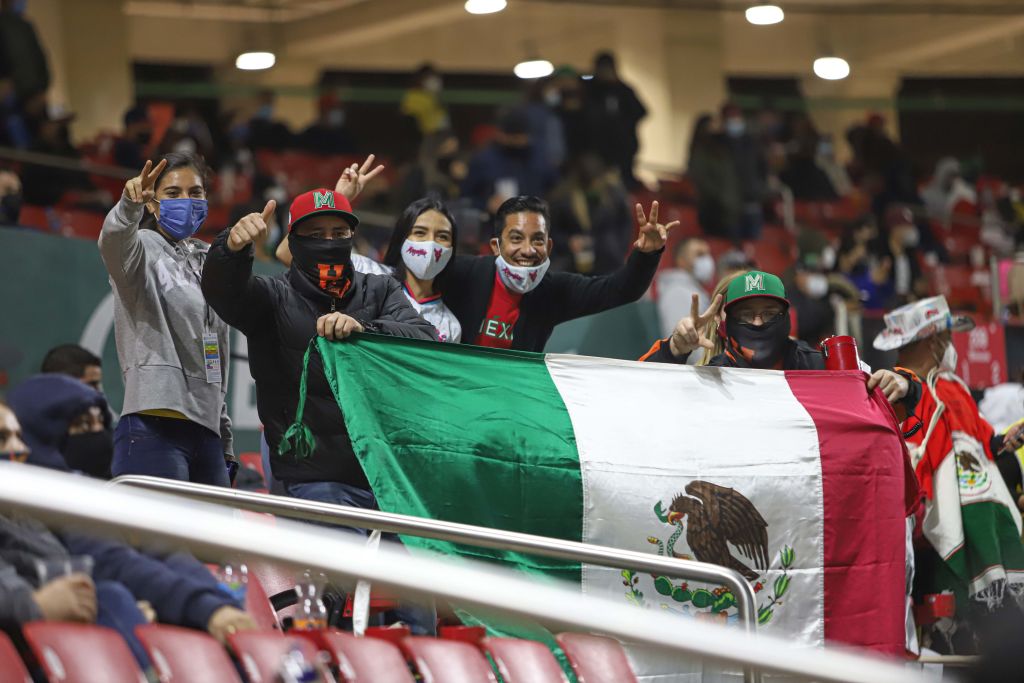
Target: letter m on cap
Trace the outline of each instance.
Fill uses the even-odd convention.
[[[335,208],[334,193],[330,191],[318,192],[314,190],[314,210],[327,206],[331,208]]]
[[[753,290],[760,291],[764,291],[763,274],[758,273],[756,274],[747,274],[745,277],[745,291],[749,292]]]

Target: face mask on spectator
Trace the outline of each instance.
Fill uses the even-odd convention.
[[[13,225],[17,224],[23,200],[20,193],[4,195],[0,201],[0,223]]]
[[[418,242],[407,239],[403,244],[402,257],[405,267],[417,278],[421,280],[433,280],[447,265],[452,255],[452,248],[443,246],[433,241]]]
[[[429,92],[438,93],[442,90],[443,82],[440,76],[433,75],[425,79],[423,83],[423,88]]]
[[[804,291],[810,298],[819,299],[827,295],[829,287],[828,279],[824,274],[818,273],[811,273],[806,276],[804,283]]]
[[[746,131],[746,124],[744,119],[737,117],[727,118],[724,124],[724,129],[727,135],[731,137],[739,137]]]
[[[760,326],[744,323],[726,314],[726,329],[727,337],[735,350],[754,368],[771,369],[781,360],[786,347],[785,343],[790,331],[790,319],[787,310],[775,319]]]
[[[920,242],[920,237],[919,230],[914,226],[907,226],[902,232],[901,237],[901,241],[904,247],[910,248],[914,248],[918,246]]]
[[[562,97],[560,91],[556,89],[552,89],[545,92],[543,98],[546,104],[550,107],[556,107],[561,104]]]
[[[201,228],[207,216],[208,206],[206,199],[177,198],[173,199],[162,199],[159,203],[159,215],[156,222],[173,240],[180,240],[192,236]]]
[[[345,111],[341,109],[333,109],[327,113],[327,124],[334,127],[341,127],[344,125],[346,116]]]
[[[694,262],[693,273],[697,280],[705,284],[709,283],[714,279],[715,273],[715,265],[713,256],[706,254],[696,258]]]
[[[543,279],[550,265],[551,260],[547,259],[537,266],[518,266],[512,265],[505,261],[499,254],[496,258],[496,264],[499,277],[509,290],[522,294],[528,293],[537,287]]]
[[[113,437],[111,431],[105,429],[101,431],[69,435],[61,454],[70,469],[79,471],[96,478],[109,479],[111,475],[110,470],[113,451]]]
[[[289,237],[289,244],[293,257],[293,266],[304,276],[321,290],[337,298],[341,298],[351,286],[351,253],[353,241],[351,237],[330,240],[301,236],[293,232]]]

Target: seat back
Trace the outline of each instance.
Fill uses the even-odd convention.
[[[365,637],[370,638],[375,638],[387,641],[397,646],[401,646],[402,641],[406,638],[411,636],[411,631],[408,627],[402,626],[393,628],[385,627],[368,627],[365,633]]]
[[[635,683],[636,679],[625,653],[620,643],[614,639],[587,634],[571,633],[563,633],[556,636],[557,641],[565,653],[580,683]]]
[[[128,647],[117,632],[101,626],[71,623],[39,621],[24,625],[21,630],[49,681],[56,683],[146,683],[146,679]]]
[[[158,624],[149,624],[136,627],[136,634],[148,653],[163,683],[242,683],[225,649],[212,637],[200,631]]]
[[[359,638],[347,632],[333,631],[315,631],[302,634],[314,640],[322,650],[330,654],[333,662],[338,667],[341,683],[414,683],[414,678],[403,655],[398,646],[379,638]]]
[[[549,648],[542,643],[530,640],[509,638],[484,638],[480,644],[485,653],[490,655],[505,683],[566,683],[566,678],[560,666]]]
[[[229,635],[228,640],[243,668],[247,679],[252,683],[269,683],[276,681],[284,658],[293,650],[297,649],[308,662],[319,665],[319,650],[309,639],[285,635],[279,631],[269,630],[267,631],[243,631]]]
[[[481,626],[463,626],[440,626],[438,634],[440,638],[447,640],[453,640],[465,642],[470,644],[476,646],[486,637],[486,629]]]
[[[463,642],[437,639],[428,637],[410,637],[402,640],[402,648],[426,683],[496,683],[496,679],[490,666],[482,653],[475,647]]]
[[[33,683],[30,675],[14,645],[5,633],[0,632],[0,683]]]

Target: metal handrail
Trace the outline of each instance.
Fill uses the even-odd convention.
[[[729,666],[750,667],[828,683],[932,683],[934,679],[906,669],[902,663],[847,651],[840,647],[801,648],[779,638],[676,617],[659,610],[641,610],[632,605],[533,580],[496,567],[472,561],[456,562],[428,554],[412,557],[406,552],[384,546],[374,551],[344,534],[325,534],[315,528],[285,519],[271,526],[259,519],[240,518],[223,507],[191,500],[187,506],[180,497],[102,485],[94,480],[19,464],[0,462],[0,511],[13,510],[56,528],[126,536],[138,543],[166,542],[212,561],[226,562],[243,555],[251,559],[304,567],[323,572],[333,581],[367,578],[403,597],[430,596],[472,609],[485,609],[545,624],[550,628],[602,633],[634,643]]]
[[[285,497],[147,476],[125,475],[113,479],[110,483],[182,495],[199,500],[303,520],[353,526],[496,549],[523,552],[545,557],[617,568],[626,568],[676,578],[724,585],[731,590],[737,602],[737,610],[745,631],[754,634],[757,630],[756,599],[753,589],[743,576],[736,571],[715,565],[696,561],[662,557],[614,548],[471,525]]]

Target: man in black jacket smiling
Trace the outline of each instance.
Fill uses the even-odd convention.
[[[591,277],[562,272],[547,273],[552,242],[547,204],[537,197],[522,196],[509,199],[501,205],[495,216],[495,237],[490,241],[494,257],[462,256],[455,259],[446,283],[444,300],[462,324],[464,343],[500,348],[541,352],[557,324],[636,301],[650,286],[670,229],[679,224],[677,220],[664,226],[658,223],[658,202],[653,203],[648,218],[639,204],[635,207],[641,231],[625,264],[607,276]]]

